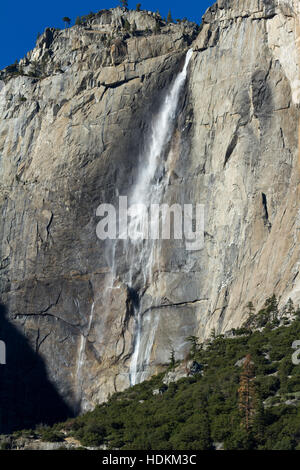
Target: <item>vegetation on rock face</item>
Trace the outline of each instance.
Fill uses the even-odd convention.
[[[206,450],[215,448],[217,443],[227,450],[246,449],[300,449],[300,365],[292,364],[293,342],[300,338],[300,315],[289,301],[284,315],[279,318],[277,300],[272,296],[261,311],[254,315],[253,305],[247,305],[248,318],[242,328],[230,331],[230,337],[215,334],[202,345],[195,336],[188,338],[191,345],[190,358],[202,365],[200,373],[180,380],[167,386],[163,384],[164,373],[157,376],[124,392],[113,395],[107,403],[97,406],[95,410],[84,415],[47,429],[42,433],[52,433],[61,437],[60,431],[79,440],[83,446],[98,447],[104,444],[110,449],[133,450]],[[172,370],[175,366],[173,350],[170,357]],[[153,394],[153,390],[160,390],[159,394]]]
[[[63,441],[64,435],[58,431],[57,431],[54,429],[48,428],[46,428],[42,430],[40,434],[41,440],[47,442],[59,442]]]
[[[123,21],[123,25],[125,30],[128,32],[130,32],[131,28],[131,26],[128,20],[127,19],[126,17]]]
[[[4,441],[0,443],[0,450],[9,450],[11,449],[11,445],[10,442],[6,441]]]

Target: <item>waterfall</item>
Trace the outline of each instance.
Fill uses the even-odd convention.
[[[79,351],[78,355],[76,373],[76,378],[75,376],[76,384],[76,389],[77,399],[78,403],[81,402],[82,394],[82,370],[84,366],[86,357],[85,352],[87,340],[91,330],[94,314],[94,308],[95,304],[93,301],[91,308],[88,323],[81,334]],[[74,301],[77,308],[80,314],[80,305],[78,299],[75,299]]]
[[[178,75],[166,97],[152,125],[152,130],[147,154],[142,162],[143,167],[140,172],[139,176],[134,188],[131,198],[131,204],[150,202],[151,198],[153,182],[154,177],[160,162],[160,158],[166,146],[170,141],[174,127],[180,92],[186,80],[188,66],[193,53],[192,48],[187,53],[183,69]]]
[[[161,202],[169,180],[169,175],[167,169],[167,163],[164,159],[164,154],[171,139],[174,131],[180,94],[186,79],[188,66],[193,53],[192,49],[187,52],[184,66],[171,86],[159,110],[152,123],[150,138],[140,166],[136,183],[129,198],[129,206],[142,204],[148,208],[153,204],[157,204]],[[145,369],[149,364],[159,319],[157,314],[153,319],[151,309],[143,316],[140,305],[135,312],[135,329],[133,347],[133,352],[130,365],[130,382],[133,386],[145,379]],[[134,288],[135,280],[140,276],[144,286],[151,282],[156,261],[158,258],[159,240],[144,240],[138,235],[135,240],[131,240],[126,243],[126,258],[130,265],[127,282],[128,286]],[[137,235],[143,233],[144,225],[144,211],[136,211],[129,224],[129,232]],[[159,219],[150,222],[159,226]]]

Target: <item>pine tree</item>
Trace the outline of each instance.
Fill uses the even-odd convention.
[[[126,0],[119,0],[122,7],[124,8],[128,8],[128,1]]]
[[[262,401],[260,400],[257,405],[252,428],[253,437],[255,438],[256,443],[261,444],[263,443],[265,435],[265,429],[266,419],[264,407]]]
[[[167,17],[167,21],[168,23],[172,23],[173,21],[171,13],[171,11],[170,9]]]
[[[291,316],[295,314],[295,309],[294,304],[291,298],[289,298],[286,308],[286,313]]]
[[[158,34],[161,32],[161,29],[159,21],[156,21],[155,27],[154,30],[155,33]]]
[[[136,11],[140,12],[141,10],[141,3],[138,3],[136,6]]]
[[[198,342],[199,341],[197,337],[195,336],[190,336],[186,338],[186,342],[187,341],[191,343],[191,349],[190,354],[193,359],[195,356],[199,345]]]
[[[255,321],[255,309],[252,302],[248,302],[248,303],[246,306],[247,312],[246,310],[247,316],[247,318],[244,324],[243,323],[243,328],[249,329],[254,325]]]
[[[66,28],[70,25],[71,21],[72,20],[68,17],[64,17],[62,20],[65,24]]]
[[[214,327],[211,331],[210,336],[210,340],[213,341],[216,339],[216,331]]]
[[[278,303],[275,295],[271,296],[273,297],[267,299],[265,305],[267,311],[271,316],[272,321],[276,321],[278,318],[279,311],[278,310]]]
[[[172,347],[170,354],[170,366],[173,370],[175,368],[176,362],[175,355],[175,351]]]
[[[252,302],[248,302],[247,306],[246,307],[248,310],[248,314],[250,318],[253,314],[254,316],[255,310],[254,306]]]
[[[244,363],[242,373],[240,377],[240,385],[238,390],[239,402],[239,409],[242,416],[242,420],[241,424],[247,431],[251,428],[255,414],[256,402],[256,394],[255,385],[253,380],[255,376],[254,365],[251,360],[251,356],[252,355],[248,354]]]

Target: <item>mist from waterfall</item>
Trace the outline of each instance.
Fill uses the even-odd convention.
[[[84,368],[86,359],[86,346],[88,337],[91,329],[94,316],[94,310],[95,304],[93,301],[88,321],[88,322],[83,328],[80,338],[80,344],[77,362],[76,374],[75,378],[76,384],[77,402],[81,404],[82,396],[82,391],[83,379],[82,372]],[[74,302],[80,314],[81,313],[80,309],[80,304],[78,299],[74,299]],[[80,317],[84,317],[82,313]]]
[[[129,198],[129,206],[137,205],[129,224],[128,231],[136,237],[126,242],[126,259],[130,267],[127,282],[128,286],[134,288],[136,277],[141,276],[144,286],[151,283],[154,269],[158,269],[159,250],[160,242],[151,238],[145,240],[142,235],[148,228],[156,234],[160,223],[159,217],[150,221],[157,226],[145,227],[144,211],[141,204],[149,208],[153,204],[157,204],[161,202],[169,181],[168,162],[163,158],[175,128],[180,93],[186,80],[188,67],[194,50],[190,49],[187,53],[183,69],[172,84],[157,114],[152,121],[151,133],[147,148],[140,165],[136,183]],[[130,366],[130,380],[131,386],[139,383],[145,379],[145,370],[149,364],[159,319],[157,315],[152,315],[151,307],[144,316],[139,306],[135,308],[135,328],[133,350]]]

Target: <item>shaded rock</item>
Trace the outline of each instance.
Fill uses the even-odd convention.
[[[153,390],[153,395],[155,396],[164,394],[167,390],[169,388],[165,385],[163,386],[158,389]]]

